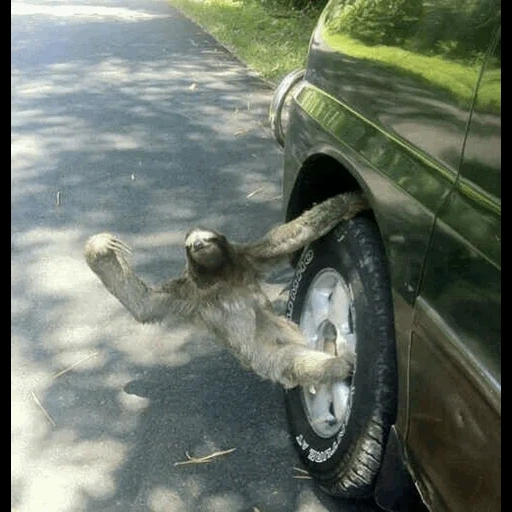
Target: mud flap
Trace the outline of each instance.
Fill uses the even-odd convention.
[[[376,481],[375,494],[375,500],[380,507],[389,512],[427,512],[427,508],[423,503],[412,479],[406,467],[401,446],[396,433],[394,425],[390,431],[386,447],[384,459]]]

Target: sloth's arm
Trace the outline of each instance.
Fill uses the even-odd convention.
[[[341,221],[350,219],[369,207],[367,201],[360,192],[348,192],[328,199],[306,211],[294,220],[274,228],[270,231],[259,241],[241,246],[243,251],[255,264],[272,264],[276,263],[330,232]]]
[[[102,233],[90,237],[85,244],[84,253],[86,261],[91,269],[99,278],[110,293],[119,300],[138,322],[149,323],[161,321],[165,317],[170,316],[186,320],[190,313],[187,302],[183,297],[185,284],[182,279],[170,280],[158,289],[147,286],[142,279],[134,273],[126,257],[130,250],[124,243],[108,233]]]

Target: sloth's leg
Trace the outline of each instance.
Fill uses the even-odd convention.
[[[355,359],[355,354],[348,346],[342,347],[341,352],[338,347],[338,355],[334,356],[294,343],[279,344],[261,343],[252,358],[251,365],[254,371],[263,377],[279,383],[288,389],[296,386],[300,386],[308,388],[312,386],[329,385],[343,381],[351,375]]]
[[[330,198],[306,211],[294,220],[276,227],[269,232],[259,241],[241,247],[242,252],[257,266],[271,266],[326,234],[342,221],[350,219],[369,207],[368,203],[361,192],[348,192]]]

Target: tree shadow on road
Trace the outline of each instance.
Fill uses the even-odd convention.
[[[342,504],[324,496],[310,480],[293,480],[293,466],[300,465],[287,434],[281,390],[247,372],[210,341],[182,329],[137,325],[93,276],[83,261],[82,246],[89,235],[101,231],[115,232],[132,246],[134,267],[151,284],[180,273],[184,262],[183,237],[193,224],[213,227],[240,241],[254,239],[281,220],[280,186],[283,160],[265,124],[271,91],[214,41],[160,0],[35,1],[12,3],[12,100],[11,277],[12,506],[24,511],[217,511],[276,511],[355,510],[355,505]],[[444,136],[430,142],[416,129],[415,138],[440,148],[439,139],[454,145],[465,117],[434,104],[407,75],[384,95],[374,96],[366,75],[361,75],[357,95],[367,108],[387,112],[388,121],[436,112],[431,121]],[[188,453],[198,456],[234,447],[237,451],[204,465],[174,466]],[[380,66],[372,80],[388,80],[387,70]],[[458,154],[442,151],[438,157],[450,164]],[[347,61],[343,72],[358,73],[355,64]],[[498,128],[490,122],[479,127],[490,134]],[[401,126],[411,136],[415,124]]]
[[[12,17],[12,78],[11,295],[12,506],[25,511],[234,510],[290,511],[310,506],[319,510],[338,510],[334,501],[320,495],[310,481],[294,480],[292,467],[298,463],[286,430],[281,390],[240,369],[235,361],[212,343],[185,330],[137,325],[104,289],[83,261],[82,248],[87,237],[102,230],[117,233],[132,246],[134,268],[151,284],[180,273],[184,263],[183,236],[197,223],[217,229],[238,241],[256,238],[281,220],[280,184],[283,160],[265,125],[271,91],[193,24],[159,1],[131,1],[125,2],[14,2]],[[195,455],[235,447],[236,452],[202,466],[173,466],[188,453]]]

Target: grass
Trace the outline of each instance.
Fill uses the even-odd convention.
[[[294,69],[304,66],[310,38],[320,12],[311,11],[296,12],[272,6],[264,5],[256,0],[170,0],[171,4],[204,28],[241,60],[264,78],[274,83]]]

